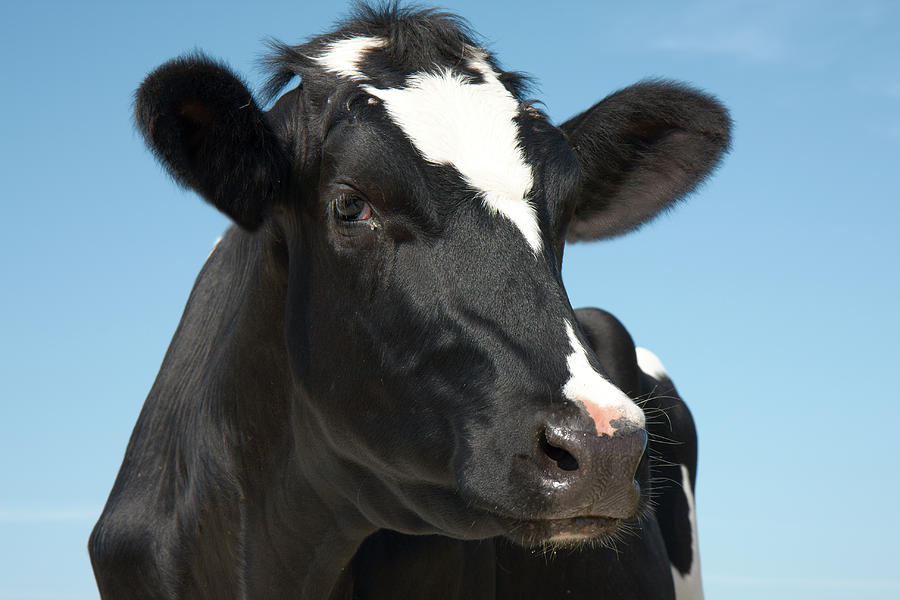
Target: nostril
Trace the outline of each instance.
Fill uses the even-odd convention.
[[[555,462],[560,469],[566,471],[574,471],[578,469],[578,462],[574,456],[562,448],[553,445],[547,440],[546,432],[542,430],[540,434],[539,442],[541,449],[545,455]]]

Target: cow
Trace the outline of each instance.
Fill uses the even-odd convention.
[[[335,30],[297,46],[273,42],[269,80],[259,101],[228,67],[196,51],[153,70],[136,92],[135,121],[149,147],[177,182],[195,191],[234,222],[204,264],[128,444],[119,473],[88,545],[102,598],[693,598],[701,596],[694,507],[696,436],[691,415],[656,356],[636,346],[616,317],[599,309],[573,309],[562,284],[561,267],[565,242],[609,238],[635,230],[691,192],[718,165],[730,142],[730,116],[717,100],[682,83],[650,79],[622,89],[557,127],[528,96],[528,79],[503,68],[460,18],[443,12],[393,6],[359,8]]]

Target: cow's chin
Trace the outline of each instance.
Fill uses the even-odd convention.
[[[581,516],[561,519],[542,519],[528,520],[508,523],[505,536],[518,544],[529,547],[542,546],[568,547],[598,542],[613,538],[623,527],[628,520],[608,517],[590,516]]]
[[[635,489],[639,492],[627,500],[623,498],[620,504],[608,507],[613,514],[598,513],[595,507],[584,512],[567,510],[560,514],[546,513],[521,517],[502,516],[497,517],[504,529],[504,536],[517,544],[527,547],[570,547],[583,545],[601,544],[621,537],[635,530],[635,525],[650,508],[646,494],[642,494],[639,490],[647,488],[635,481]]]
[[[584,545],[603,544],[635,531],[635,526],[651,508],[646,491],[648,487],[646,469],[644,469],[638,480],[634,480],[634,493],[620,496],[616,502],[605,502],[602,507],[594,504],[581,510],[562,507],[550,508],[546,507],[531,514],[515,514],[510,512],[484,511],[493,513],[493,517],[503,530],[501,535],[513,542],[526,547],[570,547]]]

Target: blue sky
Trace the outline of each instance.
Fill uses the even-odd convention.
[[[709,598],[900,598],[900,526],[895,432],[900,416],[896,379],[900,360],[900,5],[894,2],[569,2],[563,3],[458,1],[441,4],[467,17],[508,68],[532,73],[549,115],[559,123],[614,90],[650,75],[685,80],[721,97],[737,123],[733,151],[715,177],[679,209],[627,238],[569,248],[563,273],[574,304],[604,307],[619,316],[639,343],[658,353],[693,410],[700,433],[698,512],[706,591]],[[346,9],[343,3],[156,2],[148,3],[3,3],[0,12],[3,87],[0,138],[4,232],[0,242],[0,599],[96,598],[85,547],[88,535],[109,491],[135,420],[173,332],[196,273],[227,221],[192,194],[177,189],[148,154],[131,124],[131,94],[147,72],[170,57],[198,48],[227,61],[255,85],[263,79],[255,66],[267,35],[294,43],[326,29]]]

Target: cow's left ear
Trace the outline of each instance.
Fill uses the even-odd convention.
[[[586,111],[560,125],[580,163],[581,175],[579,194],[567,235],[567,241],[600,239],[625,233],[637,228],[690,192],[714,169],[730,144],[731,122],[726,109],[713,98],[681,84],[661,81],[645,81],[616,92]]]
[[[135,120],[148,145],[178,183],[194,190],[245,229],[257,229],[288,179],[289,165],[284,149],[247,88],[229,69],[199,53],[175,59],[159,67],[145,79],[136,94]]]

